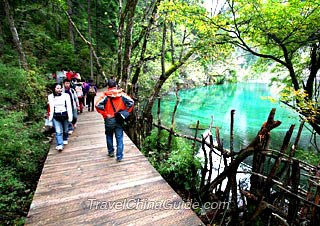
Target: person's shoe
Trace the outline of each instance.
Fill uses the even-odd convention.
[[[116,159],[117,162],[121,162],[123,160],[119,158]]]
[[[114,153],[108,153],[109,158],[110,157],[114,157]]]
[[[73,132],[73,130],[71,130],[67,132],[69,133],[67,134],[71,135]]]
[[[69,144],[68,143],[68,140],[64,140],[63,143],[65,145]]]
[[[60,151],[60,153],[63,149],[63,146],[62,145],[58,145],[57,147],[56,145],[56,150]]]

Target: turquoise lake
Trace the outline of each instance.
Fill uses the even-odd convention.
[[[189,90],[179,90],[180,102],[175,117],[175,128],[179,133],[191,135],[195,135],[195,130],[188,127],[192,124],[196,124],[198,119],[201,125],[209,128],[211,120],[211,116],[213,116],[213,127],[219,127],[220,131],[220,137],[224,139],[224,145],[227,149],[229,146],[230,125],[231,117],[230,113],[233,108],[235,110],[234,119],[234,147],[236,151],[248,145],[254,138],[260,129],[262,124],[266,121],[272,108],[276,108],[275,120],[279,120],[283,123],[271,132],[271,142],[270,147],[276,149],[280,148],[284,137],[291,124],[295,124],[295,130],[290,142],[293,143],[300,124],[299,115],[278,101],[272,102],[263,98],[270,96],[277,99],[278,95],[276,90],[271,88],[267,84],[257,83],[237,83],[235,84],[228,84],[208,86]],[[173,93],[161,99],[161,119],[163,124],[170,127],[172,114],[176,101],[176,95]],[[308,147],[310,140],[310,133],[304,128],[300,143],[300,147]],[[153,108],[154,120],[157,120],[156,112],[157,110],[157,103],[155,103]],[[200,130],[200,135],[205,130]]]

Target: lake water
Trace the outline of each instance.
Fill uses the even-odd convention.
[[[295,131],[291,139],[293,144],[300,123],[298,115],[293,111],[278,101],[272,102],[262,97],[270,96],[277,99],[277,92],[266,84],[256,83],[239,83],[235,84],[229,84],[208,86],[189,90],[183,90],[179,91],[180,101],[175,117],[175,129],[182,134],[195,135],[195,129],[188,129],[191,124],[195,125],[198,119],[201,125],[209,128],[212,116],[214,117],[213,124],[214,127],[219,127],[220,131],[220,137],[224,139],[224,145],[227,149],[229,146],[230,122],[231,118],[230,113],[233,108],[235,110],[234,119],[234,147],[236,151],[248,145],[255,137],[260,129],[262,124],[266,121],[272,108],[276,108],[275,120],[279,120],[283,123],[271,132],[271,142],[270,147],[279,149],[281,145],[286,132],[289,128],[291,124],[295,124]],[[171,125],[171,119],[176,100],[175,94],[173,93],[161,99],[161,115],[162,123],[167,126]],[[301,147],[307,147],[310,142],[310,133],[304,129],[300,142]],[[157,103],[155,103],[153,111],[156,120]]]

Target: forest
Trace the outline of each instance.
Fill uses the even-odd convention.
[[[319,104],[320,86],[320,2],[316,0],[303,1],[299,0],[147,0],[143,1],[133,0],[2,0],[0,10],[0,119],[0,225],[23,225],[29,209],[50,144],[43,129],[47,98],[51,86],[55,81],[51,76],[58,71],[70,70],[80,73],[83,79],[93,79],[99,88],[104,88],[107,79],[112,78],[135,100],[135,108],[126,132],[153,165],[176,191],[186,200],[230,202],[230,209],[204,212],[200,209],[194,209],[206,225],[317,225],[320,220],[320,149],[315,141],[313,150],[295,150],[299,140],[299,135],[290,141],[294,126],[290,127],[279,150],[269,149],[270,131],[281,123],[272,109],[254,140],[246,147],[240,150],[226,149],[219,135],[219,128],[211,127],[207,135],[199,134],[199,125],[195,126],[195,137],[184,135],[175,130],[174,115],[179,103],[179,90],[225,83],[247,82],[267,79],[268,83],[276,85],[281,89],[281,102],[299,114],[301,121],[299,131],[307,126],[315,138],[320,135],[320,108]],[[175,93],[177,100],[170,127],[162,125],[159,119],[161,98],[170,93]],[[236,177],[242,163],[249,156],[253,158],[250,180],[250,188],[246,189]],[[226,167],[213,179],[212,155],[218,156]],[[301,187],[299,175],[302,170],[308,186]],[[198,158],[199,149],[203,152],[204,158]],[[233,136],[231,119],[230,126],[230,140]],[[227,180],[227,184],[223,189],[222,182]]]

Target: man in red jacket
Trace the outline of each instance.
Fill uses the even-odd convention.
[[[115,80],[109,79],[107,84],[109,88],[103,94],[103,95],[98,98],[96,102],[96,108],[97,112],[101,114],[104,118],[106,139],[108,152],[108,156],[114,157],[113,134],[115,134],[117,146],[116,157],[117,161],[121,161],[123,157],[123,131],[122,124],[116,120],[116,113],[125,109],[128,113],[132,111],[134,105],[134,101],[125,93],[121,89],[117,89],[117,85]]]

